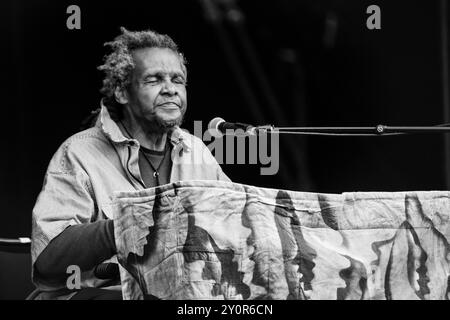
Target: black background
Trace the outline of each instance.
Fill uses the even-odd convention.
[[[230,1],[243,19],[238,26],[225,19],[218,29],[207,19],[201,1],[68,1],[4,0],[2,4],[2,79],[1,164],[1,210],[0,237],[30,236],[31,230],[31,212],[42,185],[44,174],[51,156],[65,139],[79,130],[81,121],[99,104],[102,75],[96,68],[106,53],[103,43],[112,40],[123,26],[131,30],[151,29],[168,34],[178,43],[188,60],[188,111],[184,126],[192,132],[194,120],[203,120],[205,124],[216,115],[228,120],[256,124],[270,123],[280,126],[373,126],[381,123],[394,126],[433,125],[444,122],[441,45],[440,1],[347,1],[343,0],[251,1]],[[233,181],[266,187],[315,192],[436,190],[445,189],[444,135],[410,135],[393,137],[282,137],[281,168],[276,176],[260,176],[258,165],[223,165],[223,169]],[[367,30],[366,25],[366,9],[371,3],[381,7],[381,30]],[[66,9],[71,3],[81,7],[81,30],[68,30]],[[276,101],[269,102],[266,91],[260,88],[261,75],[251,73],[251,62],[258,62]],[[264,123],[251,110],[249,101],[240,84],[245,75]],[[233,71],[227,52],[231,52],[239,63],[239,79]],[[249,59],[242,43],[252,46],[254,54]],[[218,30],[222,30],[230,42],[223,44]]]

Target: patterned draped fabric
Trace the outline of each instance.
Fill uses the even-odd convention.
[[[370,299],[450,299],[450,282],[450,191],[404,192],[360,192],[337,194],[322,194],[270,189],[228,182],[206,181],[183,181],[141,191],[116,193],[114,209],[115,213],[115,233],[119,262],[130,273],[122,272],[122,278],[133,276],[146,296],[164,299]],[[131,291],[125,296],[136,296]],[[124,286],[122,290],[134,290]]]

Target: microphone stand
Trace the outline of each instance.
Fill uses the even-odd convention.
[[[262,126],[252,127],[252,131],[260,132],[279,133],[287,133],[294,134],[298,133],[307,134],[337,134],[356,135],[361,134],[382,136],[380,135],[399,134],[428,133],[450,133],[450,126],[445,125],[433,126],[393,126],[379,125],[372,127],[276,127],[272,125],[266,125]]]

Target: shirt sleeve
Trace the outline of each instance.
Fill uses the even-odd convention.
[[[217,164],[217,171],[216,169],[217,175],[217,180],[221,181],[232,182],[230,178],[226,175],[219,164]]]
[[[32,213],[32,238],[31,249],[32,271],[32,279],[35,284],[39,286],[39,282],[35,275],[34,269],[36,260],[41,253],[51,241],[69,226],[88,223],[94,220],[93,217],[97,213],[97,209],[88,175],[83,169],[82,162],[77,153],[72,151],[72,145],[69,139],[60,147],[51,160],[44,179],[43,187],[38,197]]]
[[[70,226],[50,242],[37,258],[35,264],[35,272],[43,279],[54,280],[65,279],[67,276],[67,268],[71,265],[77,265],[83,272],[92,269],[105,260],[110,258],[116,253],[116,249],[114,237],[114,225],[113,220],[99,220],[92,223]]]

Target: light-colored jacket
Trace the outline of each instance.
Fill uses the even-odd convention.
[[[54,238],[71,225],[82,224],[104,219],[113,219],[112,212],[113,192],[118,191],[129,191],[146,189],[138,166],[139,148],[139,141],[124,136],[118,126],[111,118],[106,108],[103,105],[95,126],[72,136],[61,145],[51,160],[46,173],[42,190],[37,199],[32,215],[32,243],[31,247],[32,265],[32,279],[40,293],[39,298],[65,298],[70,297],[65,283],[48,283],[33,272],[36,259],[49,243]],[[204,143],[198,138],[177,127],[170,133],[170,141],[173,147],[171,155],[172,167],[170,182],[190,180],[217,180],[230,181]],[[109,287],[111,283],[95,278],[92,270],[81,273],[81,287]],[[121,283],[125,285],[135,286],[137,283]],[[143,297],[125,297],[133,299],[138,299]],[[126,271],[121,267],[121,276]],[[120,283],[114,287],[120,290]],[[116,261],[115,256],[111,261]],[[128,282],[131,277],[126,277]]]

